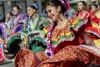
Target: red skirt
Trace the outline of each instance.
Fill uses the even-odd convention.
[[[41,63],[38,67],[87,67],[88,64],[95,63],[100,64],[100,52],[97,52],[100,50],[94,47],[83,45],[81,46],[67,46],[63,49],[54,55],[53,57],[46,60]]]

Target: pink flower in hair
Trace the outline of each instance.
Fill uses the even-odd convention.
[[[68,9],[70,6],[69,2],[65,0],[59,0],[66,9],[66,12],[68,12]]]

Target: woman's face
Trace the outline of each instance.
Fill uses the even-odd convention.
[[[49,17],[51,21],[52,19],[52,22],[56,22],[58,19],[59,12],[58,12],[56,7],[49,5],[48,5],[46,9],[46,10],[48,14],[48,18]]]
[[[93,4],[91,7],[91,12],[95,13],[97,10],[97,9]]]
[[[27,8],[27,13],[29,17],[33,16],[35,13],[35,9],[34,9],[30,7]]]
[[[84,4],[82,2],[78,2],[78,10],[81,11],[84,9]]]
[[[13,7],[13,13],[15,16],[19,14],[20,10],[16,7]]]

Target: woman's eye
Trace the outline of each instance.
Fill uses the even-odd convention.
[[[48,10],[49,13],[51,13],[51,10]]]

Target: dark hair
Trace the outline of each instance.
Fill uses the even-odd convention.
[[[86,5],[85,1],[78,1],[78,4],[80,2],[84,4],[82,5]]]
[[[21,11],[22,10],[20,5],[16,5],[13,7],[15,7],[19,10]]]
[[[64,4],[62,4],[59,0],[53,0],[50,2],[46,3],[46,6],[50,5],[53,6],[58,7],[56,6],[61,6],[61,9],[63,13],[67,11],[66,10],[68,9],[68,6],[69,8],[68,3],[65,7]],[[65,0],[63,0],[63,1],[67,3]]]
[[[36,4],[32,4],[28,7],[30,7],[37,10],[39,9],[39,6]]]
[[[13,13],[11,12],[7,12],[12,16],[13,16]]]
[[[98,5],[94,3],[95,4],[91,4],[89,7],[89,10],[93,9],[92,8],[92,6],[96,6],[94,7],[98,8]]]
[[[98,8],[98,5],[97,4],[93,4],[90,6],[96,6],[94,7]]]

